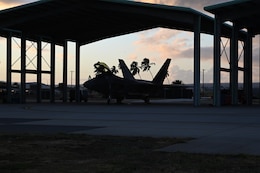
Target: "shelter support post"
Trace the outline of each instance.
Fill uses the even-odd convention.
[[[11,84],[12,80],[11,76],[12,56],[12,34],[10,31],[7,37],[7,59],[6,76],[7,90],[6,101],[7,103],[11,103]]]
[[[20,83],[21,81],[20,92],[20,103],[25,103],[26,101],[26,38],[24,34],[22,34],[21,41],[21,79]]]
[[[196,18],[194,28],[194,106],[199,106],[200,104],[200,37],[201,27],[200,29],[201,23],[201,18],[200,16]]]
[[[231,100],[231,104],[233,105],[237,105],[238,103],[238,33],[239,31],[237,26],[234,22],[233,24],[232,33],[230,41],[230,70],[231,68],[230,75],[230,84]]]
[[[49,95],[51,95],[50,102],[53,102],[51,103],[55,102],[55,43],[53,42],[51,42],[51,67],[50,72],[51,70],[50,77],[50,90],[51,94]]]
[[[244,61],[244,94],[245,100],[247,105],[251,105],[252,103],[252,35],[250,29],[248,29],[247,36],[247,38],[245,42],[245,46]]]
[[[220,16],[215,16],[214,27],[214,67],[213,82],[214,80],[213,87],[213,105],[216,106],[221,106],[221,99],[220,82],[220,55],[221,33],[221,27],[222,23],[220,18],[218,17]]]
[[[68,71],[68,45],[67,41],[64,42],[63,55],[63,83],[62,85],[63,89],[62,87],[63,93],[63,102],[67,102],[67,96],[68,96],[67,92],[68,91],[67,88],[68,75],[67,77]]]
[[[42,71],[42,44],[41,39],[38,39],[37,42],[37,102],[40,103],[41,101],[41,97],[42,99],[41,95],[42,77],[42,73],[41,75]]]
[[[78,42],[76,42],[76,63],[75,63],[76,65],[75,70],[76,68],[75,79],[76,79],[75,84],[75,98],[77,103],[80,102],[80,46]]]

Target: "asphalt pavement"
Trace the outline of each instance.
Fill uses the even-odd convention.
[[[114,104],[108,105],[104,103],[89,104],[89,103],[74,104],[68,103],[43,103],[41,104],[34,103],[30,104],[0,104],[0,133],[81,133],[93,135],[139,136],[160,137],[184,137],[193,138],[188,142],[166,147],[161,149],[162,151],[173,152],[207,153],[212,154],[243,154],[260,155],[260,105],[246,106],[229,106],[217,107],[207,106],[195,107],[190,104],[164,104],[153,103],[149,104],[137,103],[129,103],[120,105]]]

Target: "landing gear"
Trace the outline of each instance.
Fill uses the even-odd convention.
[[[145,96],[144,101],[147,105],[148,104],[150,103],[150,99],[149,96]]]
[[[121,104],[123,99],[123,97],[117,97],[116,102],[117,100],[117,104]]]
[[[109,96],[107,100],[107,104],[110,104],[111,100],[111,96]]]
[[[116,99],[116,103],[119,104],[121,104],[123,99],[122,97],[117,97]],[[107,104],[110,104],[112,99],[110,95],[107,99]]]

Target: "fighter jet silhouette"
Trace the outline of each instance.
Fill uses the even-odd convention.
[[[103,94],[107,100],[108,105],[112,99],[116,99],[117,103],[121,103],[123,99],[128,98],[138,98],[142,99],[146,103],[150,103],[150,98],[158,95],[161,90],[163,86],[164,79],[165,79],[168,73],[168,68],[170,64],[171,59],[167,59],[162,66],[152,81],[143,80],[139,80],[135,79],[123,60],[119,58],[119,64],[123,74],[123,78],[115,75],[106,67],[104,72],[98,75],[94,78],[87,81],[83,84],[87,89],[96,91]]]

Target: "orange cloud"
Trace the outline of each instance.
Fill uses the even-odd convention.
[[[38,1],[36,0],[0,0],[0,10],[2,10],[18,6],[23,4],[27,4],[28,3]]]
[[[135,0],[139,2],[151,3],[158,4],[171,5],[175,5],[176,4],[176,0]]]
[[[204,7],[206,6],[213,5],[225,2],[231,1],[233,0],[135,0],[135,1],[148,3],[161,4],[173,6],[179,6],[192,8],[196,10],[198,10],[205,13],[208,13],[204,11]]]
[[[172,30],[161,28],[157,29],[151,30],[145,31],[139,34],[139,38],[138,39],[134,44],[137,48],[138,51],[147,52],[152,52],[163,58],[176,57],[180,56],[182,52],[188,49],[192,46],[192,45],[188,42],[193,41],[186,38],[180,36],[184,33],[176,30]]]
[[[3,10],[9,8],[14,7],[20,4],[16,3],[12,3],[0,2],[0,10]]]

